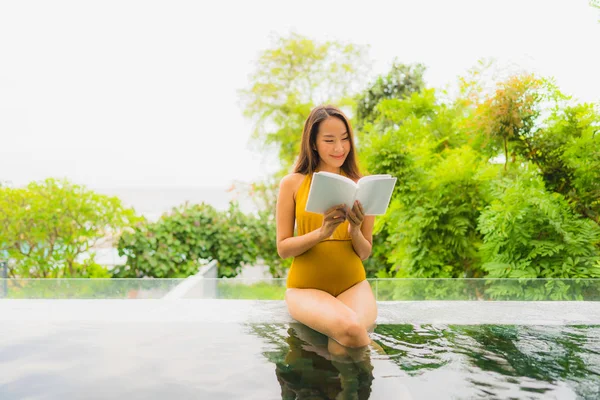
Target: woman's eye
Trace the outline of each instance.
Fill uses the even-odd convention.
[[[342,140],[349,140],[349,137],[347,137]]]
[[[327,140],[324,142],[329,143],[333,143],[333,141],[331,140]]]

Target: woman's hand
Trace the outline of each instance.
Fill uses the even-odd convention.
[[[344,204],[336,205],[325,212],[324,217],[323,223],[320,229],[321,237],[322,240],[331,236],[337,227],[346,220],[346,206]]]
[[[347,217],[349,221],[348,230],[349,234],[355,233],[360,230],[362,224],[364,220],[364,210],[362,206],[358,200],[356,200],[351,210],[347,208]]]

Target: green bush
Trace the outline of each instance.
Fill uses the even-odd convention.
[[[252,215],[247,215],[240,211],[237,203],[230,203],[229,210],[220,213],[208,204],[190,205],[186,204],[173,209],[171,213],[163,215],[158,221],[139,223],[133,230],[122,235],[118,244],[119,255],[128,257],[125,265],[115,268],[114,277],[144,277],[173,278],[186,277],[197,273],[202,261],[219,260],[219,277],[231,277],[237,275],[244,264],[255,263],[260,252],[260,240],[265,240],[258,237],[262,232],[259,219]]]
[[[545,189],[544,182],[536,172],[519,173],[514,179],[507,178],[495,182],[494,199],[479,218],[479,228],[484,236],[481,251],[483,264],[482,268],[488,272],[488,277],[501,278],[600,278],[600,252],[597,246],[600,241],[600,227],[594,222],[573,213],[564,197],[558,193],[548,193]]]

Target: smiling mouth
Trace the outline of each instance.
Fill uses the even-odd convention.
[[[340,159],[344,157],[346,155],[342,155],[338,156],[332,156],[333,158]]]

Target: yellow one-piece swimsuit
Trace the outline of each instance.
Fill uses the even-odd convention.
[[[353,248],[348,228],[349,221],[345,221],[337,227],[332,236],[320,242],[304,253],[294,258],[287,279],[287,288],[310,288],[322,290],[336,296],[358,283],[366,279],[366,274],[362,261]],[[297,235],[300,236],[320,228],[323,223],[323,215],[304,211],[312,179],[312,174],[307,174],[299,188],[296,194],[295,214]]]

